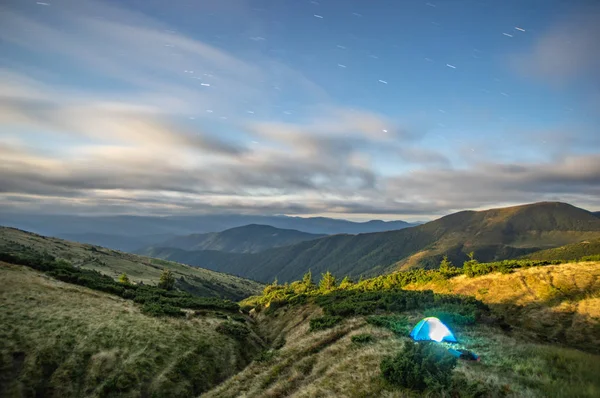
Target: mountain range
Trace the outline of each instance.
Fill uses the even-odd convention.
[[[186,250],[214,250],[235,253],[256,253],[267,249],[295,244],[300,242],[319,238],[327,235],[319,234],[314,234],[288,229],[277,228],[266,225],[251,224],[245,226],[233,228],[220,232],[216,232],[201,234],[193,234],[172,238],[158,244],[142,249],[137,252],[142,253],[151,251],[154,246],[158,247],[179,249]]]
[[[315,274],[329,271],[338,276],[348,275],[354,277],[375,275],[396,270],[422,267],[433,268],[437,266],[442,256],[447,255],[454,264],[459,265],[468,258],[468,253],[473,252],[479,261],[491,261],[518,257],[537,251],[579,242],[600,237],[600,218],[587,211],[565,203],[553,202],[542,202],[527,205],[481,211],[461,211],[422,225],[395,231],[352,235],[340,234],[302,242],[293,245],[275,248],[255,253],[230,253],[213,250],[186,250],[164,247],[152,247],[143,253],[147,255],[171,260],[268,282],[276,278],[282,282],[298,279],[309,269]]]
[[[144,247],[162,242],[168,239],[184,235],[216,232],[251,224],[269,225],[276,228],[296,230],[312,234],[327,235],[345,233],[351,234],[397,230],[417,225],[402,221],[389,221],[373,220],[366,222],[354,222],[346,220],[321,217],[300,217],[230,214],[178,216],[135,216],[129,215],[107,216],[55,215],[14,213],[0,214],[0,225],[17,228],[44,235],[57,237],[83,243],[93,244],[120,250],[132,252]]]

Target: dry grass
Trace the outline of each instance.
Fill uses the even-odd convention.
[[[77,243],[38,235],[11,228],[0,227],[0,248],[6,251],[18,253],[27,250],[33,250],[40,253],[46,252],[56,257],[65,259],[80,267],[99,271],[116,279],[121,273],[127,273],[131,281],[137,283],[154,284],[158,282],[163,269],[168,268],[174,273],[176,278],[184,277],[187,283],[193,286],[195,294],[205,296],[217,296],[237,300],[259,293],[263,286],[256,282],[243,278],[169,261],[155,259],[86,244]]]
[[[41,396],[53,397],[150,396],[194,396],[232,375],[244,366],[261,349],[255,343],[242,344],[215,331],[215,327],[224,320],[206,317],[185,319],[155,318],[142,315],[134,303],[106,294],[57,281],[25,267],[0,262],[0,397]]]

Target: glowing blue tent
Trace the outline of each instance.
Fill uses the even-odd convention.
[[[428,317],[421,320],[413,329],[409,335],[416,341],[430,341],[443,342],[441,341],[456,343],[457,341],[455,337],[448,327],[435,317]]]

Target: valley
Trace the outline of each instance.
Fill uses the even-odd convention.
[[[600,367],[600,253],[597,218],[590,213],[565,204],[546,203],[479,212],[461,212],[406,230],[369,234],[320,236],[253,225],[213,234],[188,236],[173,243],[189,248],[198,244],[222,250],[187,250],[175,247],[146,249],[147,254],[159,256],[162,250],[180,254],[177,262],[47,237],[11,228],[0,227],[0,325],[0,395],[10,397],[40,395],[52,397],[171,396],[236,397],[403,396],[518,397],[596,397],[600,392],[597,376]],[[450,368],[409,387],[392,378],[396,366],[418,366],[406,358],[414,344],[408,334],[419,319],[437,316],[455,335],[459,343],[418,343]],[[270,270],[279,279],[265,285],[233,274],[243,264],[264,281]],[[478,362],[452,359],[448,350],[467,350],[481,358]],[[196,252],[205,255],[204,265],[230,274],[188,265]],[[285,242],[306,239],[286,246],[257,249]],[[332,267],[351,257],[350,267]],[[303,261],[323,268],[298,266]],[[248,261],[262,261],[262,269]],[[363,269],[358,278],[352,267]]]

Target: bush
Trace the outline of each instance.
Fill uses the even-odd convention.
[[[410,326],[408,325],[408,321],[406,317],[394,315],[388,316],[370,316],[366,318],[367,322],[375,326],[385,328],[400,336],[406,336],[410,331]]]
[[[332,327],[342,322],[342,316],[332,316],[326,315],[326,316],[310,319],[310,331],[321,330],[327,329]]]
[[[465,302],[463,303],[446,303],[429,309],[424,312],[424,316],[429,317],[437,317],[444,323],[452,327],[474,324],[479,317],[482,310],[474,303]]]
[[[250,334],[250,330],[244,325],[228,321],[222,323],[217,326],[216,330],[220,333],[231,337],[237,340],[243,340]]]
[[[403,387],[419,391],[424,391],[425,389],[436,390],[447,388],[452,384],[452,371],[455,367],[457,363],[457,358],[449,354],[444,348],[432,343],[418,344],[408,342],[396,356],[384,358],[380,365],[382,375],[389,383]]]
[[[353,343],[360,344],[366,344],[371,343],[375,340],[374,339],[372,335],[367,333],[362,333],[364,334],[359,334],[351,336],[351,340]]]
[[[156,303],[152,303],[148,302],[150,303],[145,303],[142,307],[142,313],[153,316],[167,316],[180,317],[185,316],[185,313],[178,308],[173,306]]]

